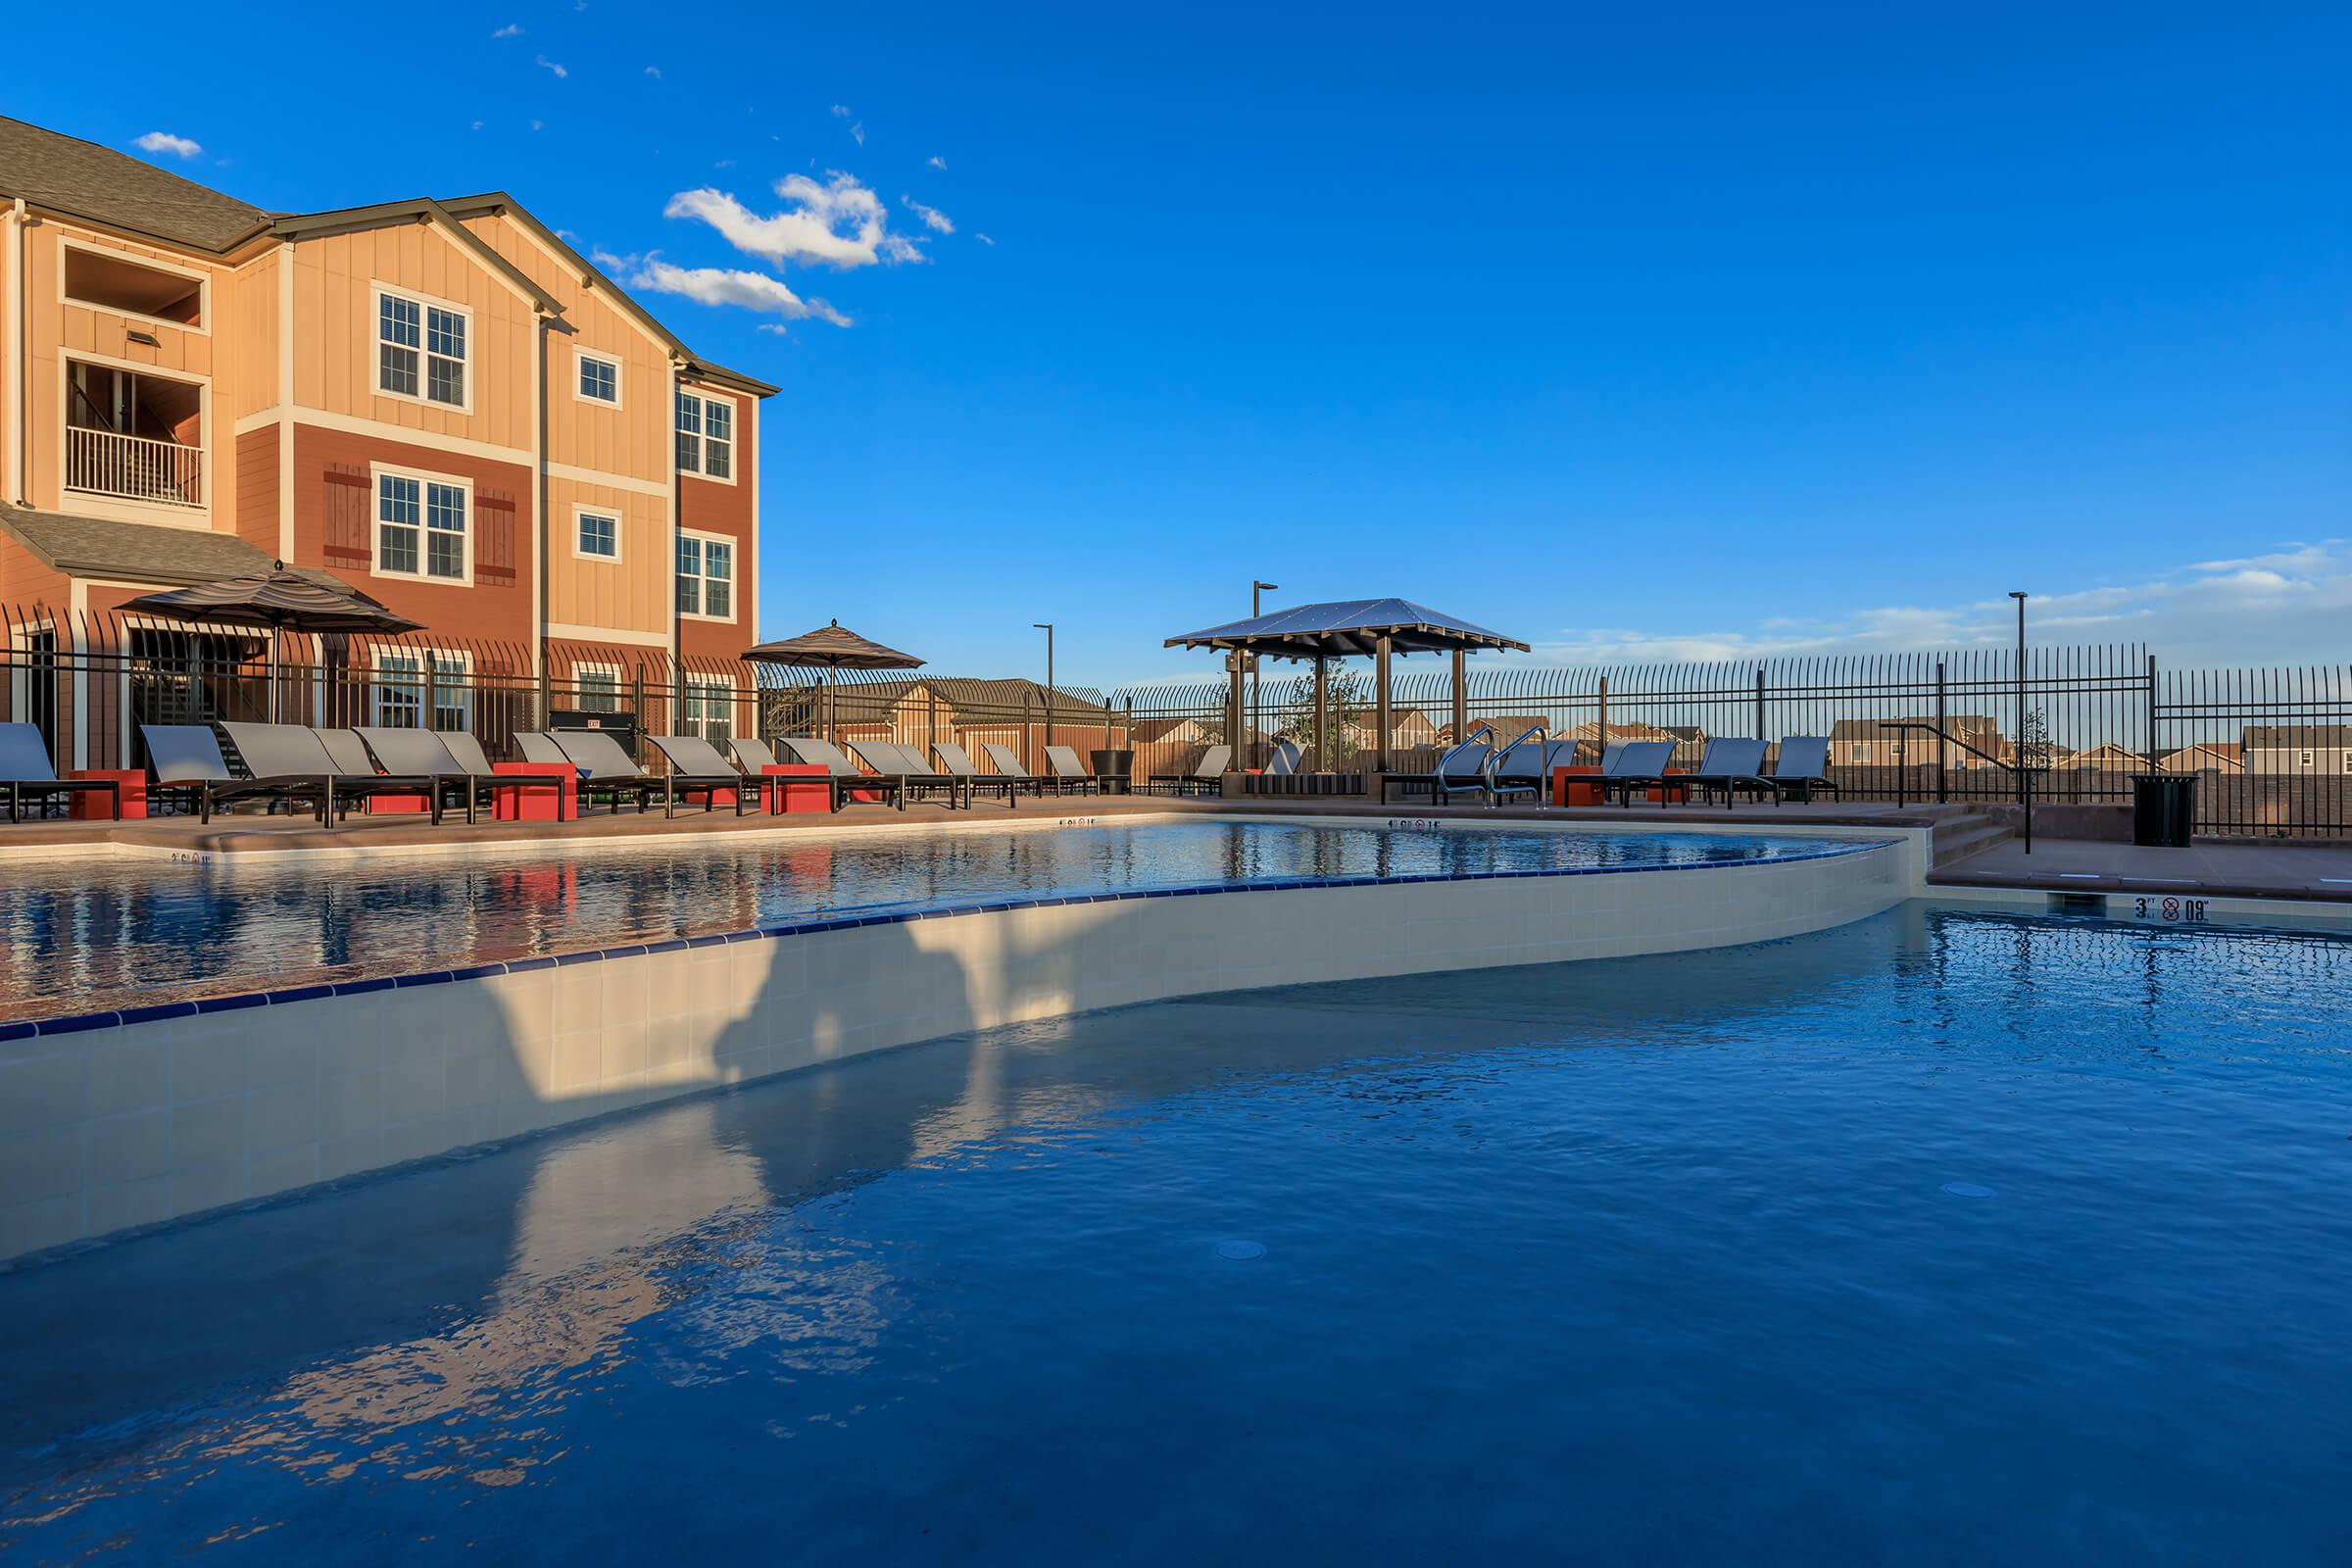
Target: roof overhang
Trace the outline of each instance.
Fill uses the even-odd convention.
[[[363,207],[285,217],[274,220],[268,231],[280,239],[297,241],[413,222],[428,223],[469,254],[491,273],[548,317],[561,317],[565,307],[525,272],[465,226],[448,207],[430,198],[416,198]]]
[[[1530,652],[1529,645],[1401,599],[1392,598],[1309,604],[1167,639],[1162,646],[1232,651],[1294,661],[1376,656],[1385,638],[1391,654],[1491,650]]]

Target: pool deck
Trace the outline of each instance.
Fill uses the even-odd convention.
[[[1785,807],[1637,806],[1631,808],[1383,805],[1355,798],[1181,798],[1113,795],[1056,797],[951,810],[936,803],[916,803],[903,812],[869,804],[835,814],[744,815],[695,809],[665,820],[659,812],[596,812],[570,823],[446,820],[439,828],[416,816],[354,816],[328,829],[306,817],[233,815],[202,825],[189,816],[122,822],[54,820],[0,827],[0,855],[9,850],[57,853],[103,843],[156,852],[234,853],[593,842],[693,834],[824,832],[850,828],[903,831],[997,823],[1049,824],[1145,814],[1351,817],[1383,822],[1401,818],[1665,826],[1965,828],[1974,820],[1964,807],[1880,803],[1794,803]],[[2029,857],[2014,838],[1998,839],[1930,872],[1930,885],[2065,892],[2156,892],[2210,897],[2352,902],[2352,843],[2201,843],[2183,850],[2043,837]]]

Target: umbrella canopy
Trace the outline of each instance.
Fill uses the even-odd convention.
[[[828,625],[792,638],[760,644],[741,656],[748,661],[779,664],[837,669],[894,669],[922,667],[926,661],[874,642],[845,628],[835,618]]]
[[[286,569],[280,561],[270,571],[141,596],[124,604],[122,610],[199,623],[246,626],[310,633],[379,633],[389,635],[419,629],[421,623],[400,615],[356,590],[337,587]]]
[[[1527,644],[1406,600],[1390,598],[1310,604],[1165,639],[1165,646],[1244,651],[1281,659],[1309,660],[1321,657],[1359,657],[1375,654],[1380,639],[1387,636],[1393,653],[1491,649],[1529,652]]]

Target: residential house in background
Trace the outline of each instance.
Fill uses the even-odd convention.
[[[2162,771],[2176,773],[2206,771],[2240,772],[2244,770],[2244,758],[2241,744],[2236,742],[2211,742],[2197,744],[2174,751],[2160,760],[2159,766]]]
[[[2245,727],[2242,742],[2245,772],[2263,775],[2352,775],[2352,724],[2301,724]]]
[[[860,681],[839,686],[831,701],[832,723],[841,739],[872,738],[910,746],[921,754],[939,740],[962,745],[977,758],[982,743],[1002,744],[1023,759],[1037,760],[1048,742],[1079,750],[1129,746],[1127,717],[1096,701],[1025,678],[991,679],[938,678]],[[824,686],[796,687],[768,687],[760,692],[761,731],[768,734],[824,734],[829,703]]]
[[[1996,718],[1981,714],[1947,714],[1942,726],[1959,744],[1948,744],[1932,731],[1896,729],[1895,724],[1936,723],[1933,714],[1916,717],[1898,715],[1884,719],[1839,719],[1831,730],[1831,764],[1840,766],[1888,766],[1900,760],[1913,767],[1941,765],[1954,770],[2014,763],[2015,750]]]
[[[451,642],[426,670],[387,669],[370,720],[461,726],[463,690],[430,677],[487,657],[512,666],[491,672],[578,682],[583,707],[623,686],[622,662],[641,649],[663,669],[699,656],[731,659],[755,639],[759,404],[776,388],[707,361],[508,194],[419,198],[318,214],[274,214],[109,149],[14,120],[0,125],[0,602],[46,607],[70,624],[19,634],[71,639],[74,623],[150,590],[264,570],[275,560],[361,589]],[[681,728],[736,694],[689,688]],[[145,632],[156,659],[201,633]]]
[[[2070,769],[2118,773],[2144,773],[2149,771],[2146,757],[2109,741],[2053,760],[2052,766]]]

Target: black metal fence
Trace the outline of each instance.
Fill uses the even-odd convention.
[[[1050,772],[1046,747],[1128,753],[1137,777],[1187,771],[1210,745],[1233,744],[1238,767],[1262,766],[1276,739],[1297,741],[1315,771],[1358,771],[1382,749],[1368,668],[1334,664],[1326,693],[1324,749],[1315,754],[1314,679],[1302,666],[1264,665],[1246,689],[1244,731],[1231,737],[1223,680],[1101,690],[1004,679],[787,669],[728,660],[673,660],[662,650],[556,644],[542,662],[527,645],[434,638],[284,637],[273,677],[267,635],[108,615],[0,610],[0,719],[35,725],[58,768],[142,768],[139,724],[247,718],[469,730],[503,756],[519,730],[598,724],[634,742],[647,733],[872,736],[919,748],[959,745],[983,771],[999,771],[998,752],[1025,772]],[[1399,669],[1386,747],[1396,769],[1427,768],[1462,729],[1488,724],[1504,743],[1533,728],[1576,743],[1576,762],[1593,766],[1609,741],[1671,740],[1676,767],[1694,766],[1712,737],[1826,736],[1844,799],[2002,802],[2014,798],[2022,763],[2041,804],[2124,805],[2136,773],[2196,774],[2198,831],[2214,836],[2352,837],[2352,667],[2169,669],[2141,646],[2031,649],[2024,662],[2002,650],[1583,669],[1474,665],[1457,701],[1447,667]]]

